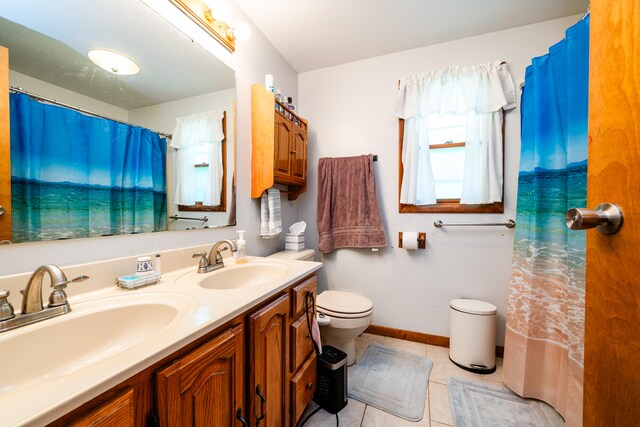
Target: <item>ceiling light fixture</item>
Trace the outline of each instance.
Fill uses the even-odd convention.
[[[171,2],[210,34],[231,52],[235,51],[235,40],[245,41],[251,36],[251,30],[247,24],[241,23],[234,26],[230,24],[231,12],[229,5],[222,0],[171,0]]]
[[[88,51],[88,56],[91,61],[98,66],[112,73],[120,75],[133,75],[139,73],[139,67],[137,63],[128,57],[124,55],[114,51],[103,49],[96,49]]]

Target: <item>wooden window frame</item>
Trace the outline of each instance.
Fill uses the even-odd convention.
[[[399,175],[398,199],[399,213],[504,213],[504,181],[505,149],[505,112],[503,108],[502,113],[502,168],[503,172],[502,197],[501,201],[488,204],[460,204],[460,199],[438,199],[436,204],[430,205],[416,205],[404,204],[400,202],[400,198],[404,168],[403,169],[402,158],[404,129],[405,119],[399,119],[399,149],[398,153]],[[441,144],[434,144],[432,148],[445,148],[457,146],[464,146],[464,142]]]
[[[227,212],[227,207],[226,198],[227,192],[226,188],[227,176],[227,140],[226,117],[226,112],[223,112],[222,125],[224,137],[221,143],[222,145],[222,160],[223,168],[222,189],[220,199],[220,204],[215,206],[202,204],[188,205],[178,205],[178,211],[187,212]],[[194,165],[195,167],[204,166],[204,164],[199,165]]]

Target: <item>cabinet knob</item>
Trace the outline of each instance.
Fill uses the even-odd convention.
[[[306,387],[308,390],[312,390],[314,385],[313,383],[307,383]]]
[[[291,149],[290,154],[295,154],[293,155],[297,154],[297,151],[293,150],[292,150]]]

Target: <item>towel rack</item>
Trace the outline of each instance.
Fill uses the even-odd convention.
[[[169,219],[174,220],[192,220],[206,222],[208,221],[208,217],[207,216],[201,217],[203,218],[187,217],[183,217],[179,216],[176,214],[177,215],[170,216]]]
[[[503,226],[510,229],[515,228],[516,222],[512,219],[510,219],[505,222],[501,223],[444,223],[440,220],[433,221],[436,228],[442,228],[444,225],[445,227],[452,226]]]

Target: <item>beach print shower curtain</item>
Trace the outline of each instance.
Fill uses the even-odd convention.
[[[10,98],[12,223],[12,242],[21,242],[159,231],[167,229],[166,176],[166,140],[150,130],[101,118],[87,116],[73,110],[36,101],[23,94],[11,93]]]
[[[549,403],[565,418],[568,426],[580,426],[582,419],[582,400],[586,243],[586,232],[568,231],[564,219],[567,209],[586,206],[587,168],[589,21],[588,16],[567,30],[565,39],[551,47],[548,54],[534,59],[526,71],[522,102],[522,141],[517,204],[516,230],[508,306],[503,378],[506,384],[519,395],[540,399]]]

